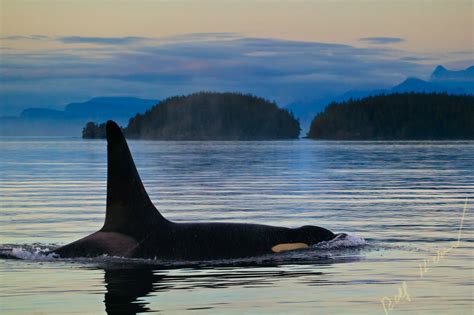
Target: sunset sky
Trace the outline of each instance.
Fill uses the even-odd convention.
[[[474,64],[473,46],[474,12],[472,1],[390,1],[386,0],[368,1],[135,1],[46,0],[42,1],[1,0],[0,51],[0,115],[18,115],[25,107],[43,107],[60,108],[72,101],[82,101],[95,96],[126,95],[156,99],[201,90],[250,92],[273,99],[282,104],[299,100],[315,99],[353,89],[376,88],[392,86],[411,76],[427,78],[436,65],[442,64],[451,69],[462,69]]]

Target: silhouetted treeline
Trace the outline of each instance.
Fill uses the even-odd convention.
[[[106,136],[106,125],[107,124],[103,123],[99,125],[93,122],[88,122],[82,131],[82,137],[85,138],[91,138],[89,139],[98,138],[105,138]]]
[[[351,100],[340,103],[333,103],[327,106],[324,112],[319,113],[312,122],[307,137],[315,139],[350,140],[376,139],[411,140],[442,139],[474,139],[474,96],[461,96],[444,94],[404,93],[402,94],[394,94],[373,96],[358,100]]]
[[[130,120],[128,125],[124,130],[125,135],[130,138],[165,140],[265,140],[298,138],[300,130],[299,122],[287,111],[278,107],[275,103],[255,96],[236,93],[220,93],[202,92],[184,96],[175,96],[162,101],[143,114],[138,114]],[[83,132],[83,138],[104,137],[101,130],[104,126],[88,124]]]

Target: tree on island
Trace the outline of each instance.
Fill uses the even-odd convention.
[[[138,114],[130,120],[128,125],[123,131],[128,138],[163,140],[269,140],[298,138],[300,130],[299,122],[292,114],[285,110],[280,108],[274,103],[259,97],[237,93],[221,93],[202,92],[184,96],[171,97],[162,101],[143,114]],[[102,125],[88,123],[82,134],[84,138],[104,137],[101,131]]]
[[[89,139],[98,138],[105,138],[106,136],[106,127],[105,123],[103,123],[99,125],[93,122],[88,122],[82,131],[82,137],[85,138],[91,138]]]
[[[394,94],[373,96],[358,100],[351,100],[340,103],[333,103],[327,106],[324,112],[319,113],[313,120],[307,136],[313,139],[346,140],[415,140],[474,139],[474,96],[441,94],[433,93],[429,94],[421,93]]]

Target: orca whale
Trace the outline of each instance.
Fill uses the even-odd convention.
[[[105,222],[100,230],[88,236],[54,250],[53,252],[64,258],[77,257],[91,257],[105,255],[138,258],[153,258],[171,260],[202,260],[244,258],[304,248],[320,242],[334,239],[337,235],[325,228],[314,226],[305,226],[297,228],[290,228],[256,224],[222,223],[175,223],[164,218],[152,203],[141,181],[126,141],[119,126],[114,121],[107,121],[106,127],[108,173],[107,171],[107,193]]]

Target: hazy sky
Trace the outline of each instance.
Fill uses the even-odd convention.
[[[246,36],[335,43],[358,44],[360,38],[378,36],[403,38],[400,48],[420,52],[447,52],[473,49],[473,2],[454,0],[431,1],[407,0],[384,0],[368,1],[364,0],[342,1],[230,1],[223,0],[213,1],[163,1],[135,0],[131,1],[49,0],[38,1],[2,0],[2,32],[4,36],[38,34],[52,36],[71,35],[107,37],[118,36],[147,36],[151,37],[172,36],[177,34],[221,32],[235,32]]]
[[[464,68],[474,63],[473,49],[474,10],[472,1],[449,1],[389,0],[367,1],[154,1],[46,0],[40,1],[0,0],[1,20],[0,98],[2,114],[14,114],[31,105],[53,107],[99,95],[130,95],[156,98],[203,89],[214,90],[236,90],[261,94],[283,103],[301,99],[310,99],[355,88],[384,87],[398,83],[408,76],[426,77],[438,63],[454,69]]]

